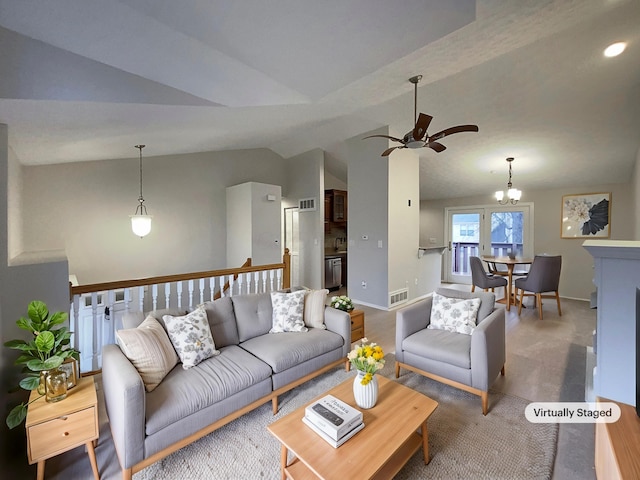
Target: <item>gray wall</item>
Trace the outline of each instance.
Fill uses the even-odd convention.
[[[588,300],[595,288],[593,284],[593,259],[582,246],[584,239],[560,239],[562,195],[596,192],[611,192],[611,239],[634,239],[633,220],[637,215],[638,210],[634,210],[632,188],[631,184],[604,184],[578,188],[531,191],[523,191],[522,201],[534,203],[534,243],[535,253],[562,254],[563,264],[560,287],[560,296]],[[495,203],[490,192],[485,196],[467,197],[443,200],[422,202],[420,220],[421,227],[420,236],[421,245],[428,245],[428,237],[435,237],[438,245],[444,245],[444,207],[483,205]]]
[[[15,157],[9,162],[8,130],[6,125],[0,123],[0,312],[0,344],[12,339],[19,338],[27,340],[28,336],[15,325],[16,319],[26,315],[28,303],[33,300],[43,300],[51,311],[67,311],[69,304],[68,273],[67,264],[65,260],[40,264],[9,266],[9,241],[16,242],[19,238],[9,234],[9,221],[12,228],[20,224],[21,212],[21,202],[13,202],[10,209],[7,199],[9,189],[14,195],[19,193],[20,168],[15,161]],[[17,351],[2,347],[0,351],[0,401],[2,416],[0,424],[0,465],[16,464],[8,459],[14,457],[26,458],[26,446],[25,431],[23,427],[17,427],[9,432],[4,419],[13,406],[27,399],[29,393],[20,389],[16,393],[6,394],[9,390],[15,387],[20,378],[20,369],[13,364],[18,355]],[[9,478],[25,478],[25,472],[9,472],[3,470],[3,474]],[[24,461],[25,471],[28,467]],[[12,250],[17,249],[14,243]]]
[[[70,272],[76,274],[81,284],[198,271],[235,266],[226,264],[226,187],[250,181],[284,186],[287,176],[286,160],[266,148],[252,150],[211,152],[168,156],[144,157],[144,180],[143,191],[149,214],[154,215],[151,233],[141,240],[131,232],[129,217],[135,210],[139,189],[139,172],[137,158],[40,166],[23,167],[24,192],[29,192],[23,198],[24,220],[23,251],[60,250],[67,251]],[[148,146],[143,153],[152,154],[152,146]]]
[[[634,233],[633,240],[640,240],[640,148],[636,157],[635,166],[631,180],[632,198],[632,202],[634,215],[631,217],[634,229]]]

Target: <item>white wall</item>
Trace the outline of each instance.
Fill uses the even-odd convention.
[[[389,157],[388,208],[388,256],[389,266],[388,291],[391,292],[408,287],[408,299],[416,298],[419,285],[418,262],[418,246],[420,229],[419,204],[419,173],[418,155],[410,150],[397,150]]]
[[[324,258],[324,176],[324,151],[317,149],[310,151],[291,158],[287,160],[288,170],[288,179],[286,193],[284,193],[288,205],[296,205],[298,200],[302,198],[315,198],[317,202],[317,211],[300,212],[298,216],[299,220],[299,255],[298,259],[300,280],[301,285],[316,289],[323,288],[324,284],[323,274]]]
[[[633,218],[637,218],[638,210],[634,210],[632,199],[632,188],[630,184],[603,184],[577,188],[530,191],[524,191],[522,201],[535,203],[534,221],[535,253],[562,254],[563,260],[560,287],[560,296],[588,300],[595,289],[593,282],[593,260],[582,246],[584,239],[562,239],[560,235],[562,195],[596,192],[612,192],[610,221],[611,239],[633,239]],[[428,246],[428,237],[436,238],[436,245],[444,245],[444,207],[494,204],[495,200],[489,191],[485,196],[466,197],[442,200],[421,202],[420,223],[420,245]]]
[[[226,191],[227,217],[227,266],[238,266],[243,265],[247,258],[251,258],[253,265],[262,265],[282,262],[281,235],[281,187],[277,185],[272,185],[255,182],[247,182],[239,185],[228,187]]]
[[[23,249],[23,225],[22,212],[23,208],[22,195],[23,187],[22,168],[15,154],[11,148],[8,148],[8,166],[7,181],[8,185],[7,202],[8,242],[8,256],[9,260],[19,255]]]
[[[235,266],[226,264],[226,187],[250,181],[284,186],[287,178],[287,162],[272,151],[265,149],[214,152],[152,157],[153,147],[148,145],[144,153],[144,180],[143,191],[149,214],[154,215],[151,233],[142,239],[135,236],[130,229],[129,215],[134,213],[139,192],[139,165],[132,146],[132,159],[23,167],[24,196],[23,203],[24,232],[23,237],[24,249],[30,251],[62,249],[68,253],[70,273],[76,274],[81,284],[198,271]]]

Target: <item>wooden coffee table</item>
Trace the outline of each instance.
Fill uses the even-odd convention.
[[[368,410],[359,409],[363,412],[364,429],[335,450],[302,422],[305,405],[268,426],[268,430],[281,442],[281,457],[282,479],[332,479],[341,480],[353,478],[364,479],[391,479],[422,446],[425,464],[429,463],[427,420],[437,407],[437,402],[418,392],[386,378],[378,376],[379,396],[376,406]],[[353,379],[349,379],[318,397],[313,401],[330,394],[357,408],[353,394]],[[296,457],[288,464],[288,450]],[[421,429],[421,435],[416,432]]]

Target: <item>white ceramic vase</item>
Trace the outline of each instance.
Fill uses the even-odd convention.
[[[355,401],[360,408],[369,409],[375,406],[378,396],[378,385],[377,376],[374,374],[368,385],[362,385],[361,382],[365,375],[365,372],[359,371],[354,379],[353,389]]]

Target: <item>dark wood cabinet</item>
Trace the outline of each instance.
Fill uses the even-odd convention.
[[[325,190],[325,222],[343,223],[347,221],[347,213],[348,209],[347,202],[347,191],[339,190],[331,189],[333,190]]]

